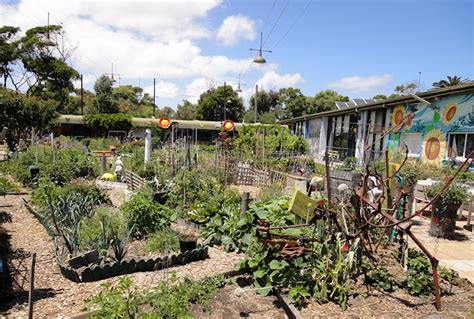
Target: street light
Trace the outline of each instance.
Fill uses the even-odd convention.
[[[49,33],[49,11],[47,14],[48,18],[47,19],[47,30],[46,37],[43,37],[41,40],[41,41],[44,46],[48,46],[52,47],[56,45],[55,44],[53,41],[51,41]]]
[[[272,51],[270,50],[263,50],[262,48],[263,32],[261,32],[260,47],[259,49],[255,49],[251,48],[249,49],[253,51],[257,51],[259,52],[257,57],[254,58],[253,62],[260,64],[263,64],[267,62],[263,56],[262,52],[267,52],[272,53]]]

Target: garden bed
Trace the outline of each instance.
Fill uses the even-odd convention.
[[[8,206],[0,209],[11,217],[11,222],[1,224],[9,237],[13,253],[9,261],[10,269],[16,269],[12,275],[15,283],[12,299],[8,302],[0,304],[0,313],[5,316],[18,317],[26,317],[28,311],[27,298],[28,283],[27,279],[30,260],[30,252],[37,252],[37,261],[35,275],[35,297],[34,316],[40,318],[50,318],[68,316],[80,313],[84,306],[84,300],[98,293],[103,282],[108,281],[115,283],[123,276],[115,277],[107,280],[78,284],[69,280],[62,275],[59,268],[55,263],[54,246],[50,236],[46,232],[43,226],[27,211],[22,202],[20,196],[7,196],[2,198],[2,205]],[[211,276],[233,270],[235,263],[244,257],[235,253],[225,253],[222,249],[210,247],[208,259],[180,266],[164,271],[140,272],[129,275],[133,280],[136,286],[145,289],[149,289],[156,286],[161,281],[166,278],[166,272],[175,272],[178,278],[188,277],[193,280],[199,280],[207,276]]]

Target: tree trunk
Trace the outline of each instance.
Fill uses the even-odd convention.
[[[456,218],[457,214],[457,210],[459,209],[460,205],[454,205],[452,204],[448,205],[444,205],[441,200],[437,200],[433,205],[432,212],[433,210],[430,226],[429,234],[434,237],[447,238],[452,238],[454,235]]]

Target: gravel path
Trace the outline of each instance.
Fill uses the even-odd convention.
[[[14,281],[14,295],[12,300],[5,305],[0,300],[0,315],[11,317],[27,317],[28,270],[30,263],[29,252],[37,252],[37,261],[35,275],[35,293],[34,314],[35,318],[54,318],[74,315],[80,313],[84,307],[84,300],[100,291],[100,284],[106,280],[90,283],[74,283],[63,277],[54,261],[53,242],[39,222],[22,206],[21,196],[0,197],[0,212],[11,217],[11,222],[4,222],[0,224],[10,237],[10,244],[14,253],[9,263]],[[210,258],[182,266],[170,268],[169,271],[175,271],[178,277],[188,277],[194,280],[198,280],[211,275],[216,275],[234,269],[235,263],[243,257],[234,253],[226,253],[220,249],[210,247],[209,252]],[[161,271],[136,273],[130,275],[138,288],[151,288],[166,277]],[[119,276],[108,280],[115,283]]]

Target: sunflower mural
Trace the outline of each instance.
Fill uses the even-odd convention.
[[[457,104],[450,104],[446,106],[443,111],[442,114],[443,123],[447,125],[453,122],[454,119],[457,112],[458,107]]]
[[[436,165],[440,165],[446,150],[446,142],[444,133],[440,129],[435,129],[426,134],[423,143],[423,147],[422,154],[423,160],[427,163]]]
[[[392,126],[394,127],[401,124],[408,113],[405,111],[405,107],[402,105],[397,105],[393,110],[391,118]],[[404,127],[405,128],[411,128],[412,126],[412,119],[406,123]]]

